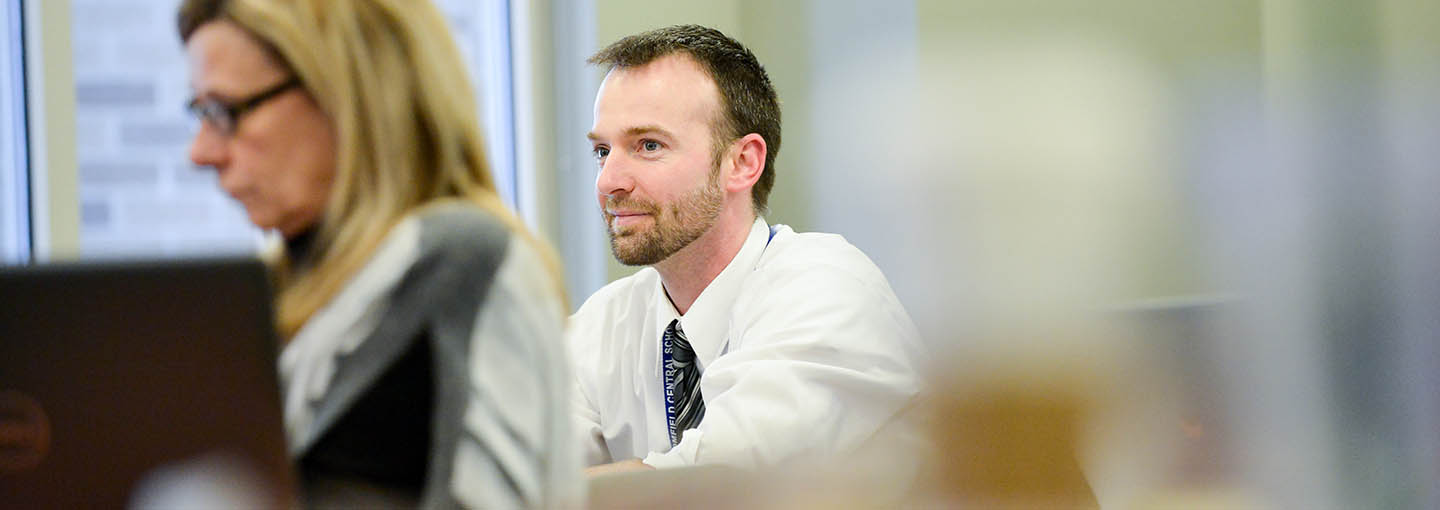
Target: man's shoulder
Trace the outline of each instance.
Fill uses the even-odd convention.
[[[918,357],[918,335],[909,316],[878,266],[857,247],[840,235],[823,233],[796,233],[781,225],[775,233],[736,305],[732,321],[741,331],[730,342],[736,350],[777,341],[812,341],[840,350],[858,347],[871,351],[878,345],[893,346],[908,357]]]
[[[903,309],[888,280],[878,265],[841,235],[815,232],[797,233],[782,224],[776,231],[745,287],[746,305],[736,311],[743,314],[763,313],[766,308],[801,299],[830,306],[848,306],[858,309],[865,308],[893,310]]]
[[[879,279],[883,281],[884,277],[877,265],[857,247],[838,234],[815,232],[797,232],[785,225],[777,225],[773,236],[756,269],[757,273],[772,275],[779,273],[839,273],[866,280]]]

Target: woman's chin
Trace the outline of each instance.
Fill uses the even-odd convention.
[[[276,219],[269,215],[257,213],[247,209],[247,218],[252,225],[262,230],[268,231],[273,230],[281,230]],[[281,231],[282,235],[285,232]]]

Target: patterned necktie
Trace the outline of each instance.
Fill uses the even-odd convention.
[[[666,328],[663,338],[663,348],[665,357],[664,376],[665,390],[670,437],[672,446],[681,442],[684,431],[698,426],[705,413],[705,407],[699,383],[700,372],[693,349],[676,319]]]

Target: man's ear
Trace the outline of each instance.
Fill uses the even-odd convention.
[[[756,133],[750,133],[733,142],[728,152],[732,170],[725,178],[725,190],[732,192],[746,192],[754,186],[763,172],[768,148],[762,136]]]

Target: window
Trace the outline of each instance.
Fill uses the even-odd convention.
[[[479,120],[485,135],[485,147],[498,191],[507,204],[514,208],[517,204],[514,128],[515,122],[511,54],[510,7],[509,0],[437,0],[437,4],[449,19],[458,44],[467,64],[471,81],[477,89],[476,95],[480,110]]]
[[[193,127],[182,107],[189,94],[185,58],[173,24],[179,0],[73,0],[71,32],[75,98],[75,136],[80,252],[82,257],[176,256],[199,253],[252,251],[258,244],[259,232],[249,225],[243,210],[219,190],[214,172],[194,169],[185,155]]]
[[[26,109],[24,90],[24,49],[23,17],[19,0],[5,0],[0,7],[0,34],[4,41],[0,48],[0,263],[9,264],[24,262],[29,259],[30,250],[28,184]]]
[[[76,140],[80,252],[83,257],[178,256],[222,252],[244,252],[256,249],[262,234],[249,224],[243,209],[218,190],[215,173],[194,168],[185,155],[193,127],[181,108],[189,94],[183,50],[174,29],[174,16],[180,0],[72,0],[72,47],[76,100]],[[515,205],[513,119],[510,80],[508,1],[438,0],[437,4],[448,17],[477,89],[481,120],[497,186],[508,204]]]

